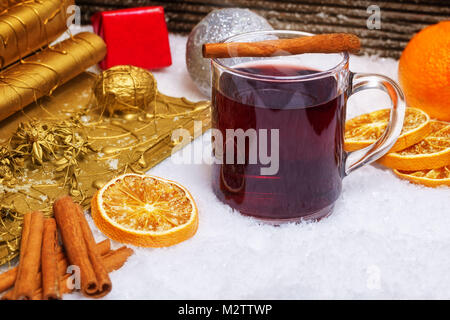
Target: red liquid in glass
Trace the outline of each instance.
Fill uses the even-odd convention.
[[[345,94],[337,94],[337,83],[333,77],[329,77],[305,81],[293,81],[256,80],[223,72],[212,93],[213,109],[212,118],[213,128],[219,129],[225,138],[227,129],[269,129],[279,129],[279,169],[277,174],[270,176],[261,175],[260,169],[269,165],[253,164],[213,164],[213,190],[219,199],[245,214],[264,219],[295,219],[330,211],[341,191],[341,180],[343,176],[343,137],[345,118]],[[317,71],[294,65],[284,64],[252,64],[238,65],[239,70],[255,74],[271,76],[287,76],[310,75]],[[223,150],[226,150],[224,138]]]

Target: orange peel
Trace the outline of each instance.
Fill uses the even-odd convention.
[[[96,193],[91,202],[91,210],[93,219],[98,228],[107,236],[116,241],[143,247],[162,247],[174,245],[188,239],[196,233],[198,226],[198,211],[194,199],[186,188],[179,183],[151,175],[125,174],[111,180]]]

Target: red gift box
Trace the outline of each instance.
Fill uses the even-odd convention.
[[[154,7],[146,7],[100,12],[92,16],[92,23],[94,28],[94,32],[103,38],[107,46],[107,54],[104,60],[100,64],[101,69],[106,69],[116,65],[132,65],[148,69],[156,69],[170,66],[172,62],[171,57],[168,34],[163,7],[156,6]]]

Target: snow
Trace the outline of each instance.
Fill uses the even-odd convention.
[[[113,291],[104,299],[332,299],[429,298],[450,299],[450,215],[449,188],[444,187],[435,189],[414,185],[396,178],[390,171],[376,165],[363,167],[344,179],[342,196],[338,200],[331,216],[317,223],[288,224],[277,227],[261,224],[254,219],[242,216],[217,200],[211,190],[209,164],[175,164],[170,158],[148,171],[149,173],[177,181],[189,189],[197,202],[200,222],[197,234],[192,238],[176,246],[165,248],[135,248],[135,253],[122,269],[112,273]],[[186,36],[170,35],[173,63],[171,67],[154,72],[160,91],[166,94],[197,100],[204,98],[191,81],[186,71],[184,59]],[[396,79],[397,61],[375,57],[352,57],[350,67],[352,71],[381,73]],[[349,99],[348,117],[387,106],[388,101],[384,94],[366,93]],[[88,218],[98,240],[105,238]],[[82,298],[81,294],[65,295],[66,300]],[[197,138],[194,143],[201,143],[201,138]]]

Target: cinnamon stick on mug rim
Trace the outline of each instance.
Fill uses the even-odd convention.
[[[203,58],[220,58],[243,57],[267,57],[293,55],[307,53],[337,53],[347,51],[351,53],[357,53],[361,48],[360,40],[356,35],[347,33],[334,33],[330,34],[324,34],[286,39],[269,40],[254,42],[240,42],[218,43],[211,43],[203,44],[202,49]]]

